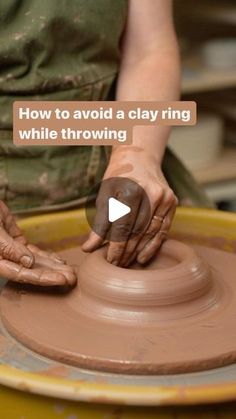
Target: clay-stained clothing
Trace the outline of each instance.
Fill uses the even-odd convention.
[[[107,164],[107,152],[105,147],[15,147],[12,142],[12,104],[14,100],[107,100],[111,95],[112,87],[118,72],[120,57],[120,41],[124,29],[127,13],[127,0],[0,0],[0,199],[4,200],[15,212],[19,212],[39,207],[44,209],[61,205],[67,207],[72,203],[81,202],[95,181],[101,178]]]
[[[91,186],[101,179],[108,162],[108,150],[104,147],[40,147],[15,147],[12,142],[12,104],[14,100],[105,100],[113,98],[114,84],[118,73],[120,61],[120,44],[126,21],[128,9],[128,0],[0,0],[0,199],[4,200],[15,213],[62,208],[82,204]],[[172,174],[172,168],[168,168],[169,173]]]

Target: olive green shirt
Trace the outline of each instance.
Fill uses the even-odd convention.
[[[106,147],[68,146],[54,147],[15,147],[12,141],[12,105],[15,100],[68,100],[73,101],[113,99],[114,86],[120,63],[120,45],[127,18],[128,0],[0,0],[0,199],[4,200],[15,213],[38,211],[45,211],[66,208],[83,204],[92,186],[101,179],[108,162],[109,151]],[[170,185],[181,200],[198,206],[210,204],[195,182],[193,178],[168,150],[164,160],[163,168]]]
[[[120,43],[126,20],[128,0],[0,0],[0,199],[4,200],[15,213],[29,210],[62,208],[81,203],[93,184],[101,179],[107,163],[107,150],[103,147],[66,147],[15,147],[12,142],[12,105],[14,100],[105,100],[112,97],[112,89],[118,72],[120,60]]]

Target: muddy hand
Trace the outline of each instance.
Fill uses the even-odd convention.
[[[17,225],[13,216],[5,204],[0,200],[0,276],[13,281],[46,286],[53,285],[73,285],[76,281],[76,276],[72,268],[68,266],[55,254],[46,252],[39,249],[35,246],[27,244],[27,241]]]
[[[110,232],[107,214],[107,197],[116,195],[115,184],[111,186],[109,191],[104,191],[102,186],[97,198],[97,212],[95,220],[96,225],[100,227],[100,235],[92,232],[83,246],[83,250],[89,252],[94,250],[101,246],[105,239],[109,241],[107,256],[107,260],[111,263],[117,266],[127,267],[136,260],[141,264],[147,263],[158,251],[162,243],[166,238],[174,216],[177,204],[177,199],[167,183],[162,173],[161,168],[142,148],[129,146],[131,147],[121,148],[113,153],[109,165],[105,174],[104,179],[119,177],[129,178],[141,186],[149,200],[151,210],[148,216],[145,211],[144,197],[140,188],[123,189],[118,197],[122,202],[131,207],[131,213],[123,219],[122,218],[112,226]],[[112,237],[117,237],[120,233],[125,240],[120,240],[112,241]]]

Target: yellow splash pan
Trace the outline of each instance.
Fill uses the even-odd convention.
[[[4,330],[0,337],[0,400],[2,408],[9,406],[9,401],[19,398],[19,390],[23,391],[21,400],[25,401],[28,409],[29,405],[37,407],[38,412],[35,418],[43,418],[43,406],[47,407],[49,402],[48,396],[52,402],[50,406],[50,418],[76,418],[77,416],[62,413],[71,411],[67,404],[63,412],[55,403],[55,399],[95,403],[117,405],[162,406],[213,403],[236,400],[236,364],[230,366],[209,371],[187,374],[167,376],[142,377],[117,375],[83,370],[57,363],[35,354],[13,340]],[[236,214],[227,213],[211,210],[179,208],[177,212],[171,231],[171,237],[179,239],[189,243],[197,243],[231,252],[236,252]],[[45,248],[60,250],[80,244],[89,230],[83,210],[79,210],[46,215],[42,215],[20,220],[19,224],[30,241]],[[80,410],[81,418],[104,417],[102,410],[89,411],[83,402]],[[140,410],[135,416],[129,415],[123,417],[145,417]],[[24,416],[18,416],[28,419],[26,412]],[[7,415],[9,419],[17,416]]]

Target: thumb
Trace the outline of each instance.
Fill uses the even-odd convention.
[[[22,265],[27,268],[31,268],[34,263],[34,257],[31,251],[23,244],[22,243],[15,240],[10,236],[8,234],[3,227],[0,227],[0,256],[4,259],[12,261]]]
[[[96,234],[96,233],[92,231],[90,234],[88,239],[84,242],[82,246],[82,250],[85,252],[91,252],[95,250],[100,247],[103,243],[103,238],[102,238]]]

